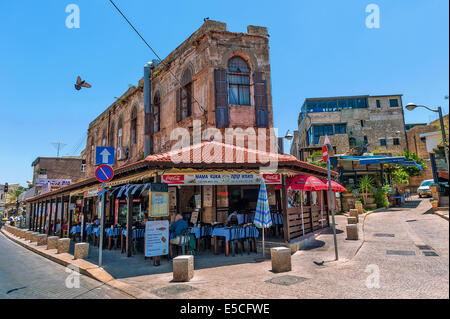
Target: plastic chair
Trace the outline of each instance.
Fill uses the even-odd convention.
[[[191,232],[190,228],[189,228],[185,230],[178,236],[180,236],[180,240],[179,244],[171,244],[176,247],[181,247],[182,253],[182,255],[185,255],[186,251],[186,245],[187,247],[187,253],[193,254],[193,251],[190,246],[190,240]]]

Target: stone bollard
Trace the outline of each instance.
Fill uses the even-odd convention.
[[[357,217],[351,216],[352,217],[348,217],[347,220],[349,225],[352,224],[357,224]]]
[[[28,230],[24,232],[23,237],[24,240],[29,240],[29,233],[32,231],[28,231]]]
[[[68,253],[70,248],[70,238],[62,238],[58,240],[57,245],[57,252],[58,254],[63,253]]]
[[[58,242],[59,238],[58,236],[51,236],[47,238],[47,248],[48,250],[53,249],[57,249]]]
[[[357,224],[346,225],[347,236],[347,240],[358,240],[358,228]]]
[[[37,246],[43,246],[47,244],[47,235],[45,234],[38,234],[37,237]]]
[[[193,278],[194,274],[194,256],[190,255],[183,255],[177,257],[173,259],[173,281],[178,282],[186,282]]]
[[[38,238],[37,238],[39,234],[40,233],[34,232],[32,232],[30,236],[30,243],[37,242]]]
[[[76,243],[74,249],[74,259],[86,259],[88,258],[89,248],[89,244],[87,243]]]
[[[276,273],[287,272],[292,270],[291,259],[291,251],[289,248],[285,247],[276,247],[270,249],[271,255],[272,267],[272,271]]]
[[[356,217],[356,221],[358,224],[359,220],[359,216],[358,218],[359,212],[358,214],[358,209],[350,209],[349,214],[350,217]]]

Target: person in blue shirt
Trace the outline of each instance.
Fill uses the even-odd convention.
[[[177,214],[175,220],[175,222],[171,225],[169,229],[170,233],[170,243],[173,244],[179,244],[181,240],[181,236],[180,236],[183,232],[185,230],[189,227],[186,221],[184,221],[181,214]]]

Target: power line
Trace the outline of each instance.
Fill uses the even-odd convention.
[[[169,73],[174,77],[176,81],[180,84],[181,88],[185,90],[187,94],[189,93],[183,86],[181,82],[174,74],[170,69],[169,65],[163,61],[155,51],[148,43],[133,25],[127,18],[124,14],[116,5],[112,0],[109,0],[111,3],[122,16],[135,32],[142,40],[146,45],[161,62],[162,63],[167,67]],[[198,102],[198,101],[194,96],[192,93],[191,95],[194,100],[199,106],[204,113],[205,111],[204,107]]]

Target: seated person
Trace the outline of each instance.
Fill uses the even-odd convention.
[[[169,228],[170,236],[170,244],[180,244],[181,240],[181,235],[185,229],[186,230],[188,226],[187,222],[183,220],[183,218],[181,214],[177,214],[175,220],[175,222],[171,224]]]
[[[99,226],[100,225],[100,221],[96,216],[94,219],[94,222],[93,222],[95,226]]]
[[[230,214],[229,215],[227,219],[227,221],[228,225],[238,225],[239,223],[238,218],[238,214],[236,210],[234,211]]]
[[[56,225],[55,234],[59,235],[60,233],[61,227],[61,223],[59,219],[58,219],[56,223]]]

